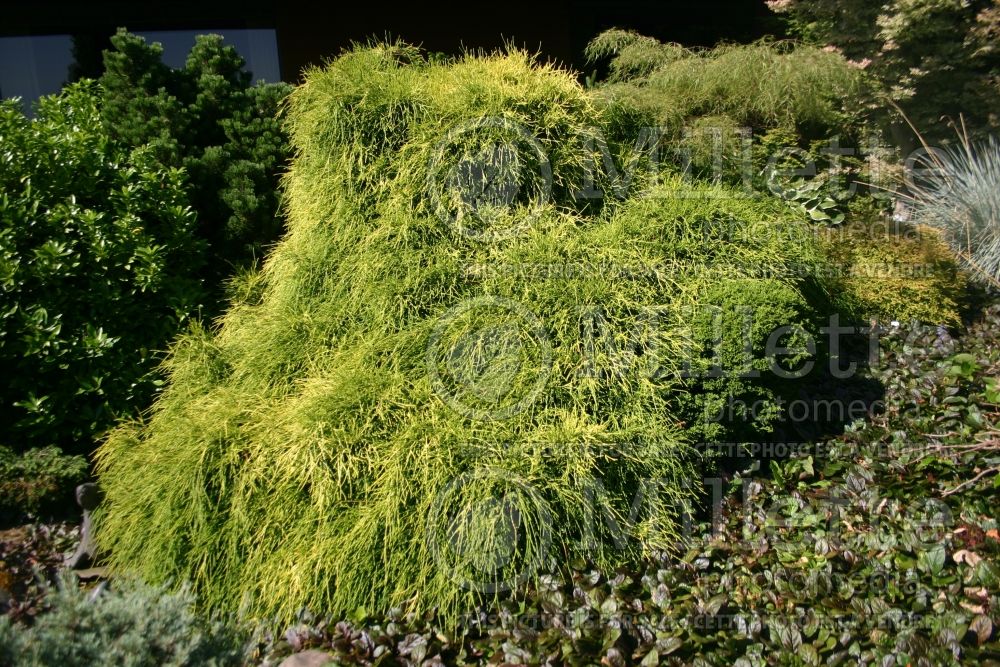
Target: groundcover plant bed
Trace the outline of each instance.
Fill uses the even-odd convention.
[[[471,610],[533,582],[556,562],[579,558],[606,569],[679,547],[682,520],[701,483],[698,439],[766,428],[776,408],[733,426],[705,416],[731,395],[752,397],[766,405],[784,390],[766,351],[777,328],[785,365],[823,354],[806,333],[831,311],[820,251],[806,225],[778,200],[759,200],[669,177],[650,189],[631,147],[648,118],[622,105],[596,106],[571,75],[519,53],[439,62],[406,45],[382,45],[350,51],[323,69],[312,70],[288,101],[287,118],[296,155],[285,183],[289,231],[258,273],[248,274],[234,291],[238,296],[215,330],[194,330],[176,343],[164,367],[170,382],[146,420],[119,427],[97,453],[97,468],[107,499],[95,519],[113,571],[136,571],[153,582],[189,580],[206,608],[289,623],[303,607],[342,617],[401,608],[414,613],[435,612],[447,628]],[[607,155],[618,164],[638,164],[628,185],[605,168]]]

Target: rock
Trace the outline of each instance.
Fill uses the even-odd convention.
[[[89,568],[94,562],[96,547],[93,540],[93,534],[92,520],[90,515],[91,511],[97,507],[103,498],[103,494],[98,486],[92,483],[86,483],[78,486],[76,490],[76,500],[83,510],[83,521],[81,529],[81,540],[75,552],[65,560],[65,567],[76,570]]]
[[[892,220],[897,223],[904,223],[910,220],[912,213],[911,208],[905,200],[900,198],[895,201],[893,214],[892,215]]]
[[[333,658],[330,654],[317,650],[307,650],[290,656],[283,660],[278,667],[320,667],[324,665],[333,664]]]
[[[77,578],[81,581],[85,582],[107,580],[108,572],[105,567],[91,567],[93,568],[80,569],[75,572]]]
[[[97,507],[103,498],[103,494],[99,486],[93,483],[80,484],[76,489],[76,499],[81,508],[86,511],[92,511]]]

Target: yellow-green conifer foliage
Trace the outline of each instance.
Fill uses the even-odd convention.
[[[804,223],[791,220],[780,201],[760,202],[715,186],[689,184],[674,178],[642,193],[638,175],[628,191],[616,187],[596,138],[638,132],[643,116],[625,109],[598,107],[570,74],[519,53],[427,62],[417,50],[402,45],[360,48],[309,72],[288,102],[287,116],[296,156],[286,181],[288,233],[259,272],[245,276],[217,329],[192,331],[173,347],[166,369],[170,383],[146,421],[121,426],[101,448],[97,465],[108,502],[98,517],[98,538],[115,570],[137,570],[152,580],[189,580],[209,607],[290,621],[304,606],[324,613],[384,610],[397,604],[420,612],[435,608],[450,622],[555,563],[582,556],[604,566],[680,545],[682,511],[701,483],[694,435],[720,425],[697,423],[698,406],[711,396],[763,390],[735,377],[704,382],[685,376],[685,359],[695,372],[711,358],[701,353],[717,329],[702,305],[726,314],[741,306],[757,309],[751,335],[758,360],[746,360],[741,340],[725,340],[724,361],[760,363],[760,349],[775,324],[807,324],[824,303],[807,270],[821,260]],[[607,148],[620,165],[631,138]],[[603,201],[581,200],[574,193],[603,188]],[[743,320],[725,321],[721,331],[741,333]]]

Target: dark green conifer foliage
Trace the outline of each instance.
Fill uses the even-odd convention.
[[[199,35],[183,69],[173,69],[163,63],[161,46],[121,30],[112,40],[113,48],[105,53],[105,71],[99,80],[103,89],[102,115],[113,137],[131,146],[149,144],[163,165],[186,168],[191,202],[198,214],[200,235],[210,244],[212,264],[206,277],[214,285],[229,275],[235,267],[245,267],[261,257],[265,248],[282,232],[277,183],[288,155],[287,140],[277,116],[279,105],[291,88],[282,82],[251,85],[252,74],[245,69],[245,62],[234,47],[225,45],[220,35]]]

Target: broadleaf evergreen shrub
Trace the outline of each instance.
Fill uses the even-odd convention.
[[[692,441],[728,428],[702,416],[730,391],[776,392],[771,379],[703,378],[717,334],[715,312],[723,314],[720,363],[764,365],[763,342],[776,324],[803,331],[832,307],[821,276],[822,255],[805,222],[779,200],[746,198],[721,186],[687,184],[673,177],[639,197],[641,177],[625,188],[600,167],[603,155],[588,138],[603,134],[615,159],[628,154],[644,115],[625,105],[598,106],[571,75],[519,52],[447,62],[425,60],[418,49],[399,44],[354,49],[322,69],[312,69],[288,100],[287,118],[296,156],[285,182],[290,230],[260,269],[233,280],[234,299],[217,332],[197,328],[179,339],[164,366],[170,381],[147,419],[119,427],[98,451],[98,471],[107,498],[95,518],[113,570],[136,570],[153,581],[190,580],[207,607],[287,622],[303,608],[353,615],[399,605],[420,613],[436,608],[445,623],[529,580],[551,560],[579,556],[610,567],[643,554],[677,549],[681,515],[692,499],[699,460]],[[591,180],[611,194],[601,206],[581,205],[576,196]],[[748,360],[742,334],[745,308],[756,309]]]
[[[0,102],[0,288],[3,298],[0,310],[0,371],[5,379],[0,392],[0,441],[19,451],[38,445],[55,445],[74,453],[90,453],[93,438],[120,416],[147,405],[156,389],[158,353],[199,308],[204,296],[197,274],[204,262],[203,243],[194,235],[196,219],[187,202],[183,172],[160,165],[145,148],[130,150],[112,142],[100,118],[100,101],[93,85],[80,83],[70,86],[61,94],[40,99],[35,119],[26,118],[15,101]]]

